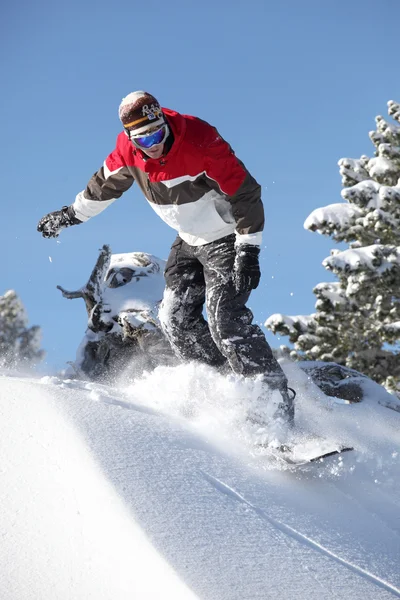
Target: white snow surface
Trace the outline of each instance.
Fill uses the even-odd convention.
[[[368,170],[370,177],[379,181],[381,178],[385,178],[387,176],[391,177],[396,175],[398,171],[398,166],[389,159],[381,156],[379,156],[369,160],[368,165]]]
[[[162,298],[165,285],[163,274],[166,262],[152,255],[143,253],[125,253],[123,254],[112,254],[109,269],[105,278],[105,282],[102,282],[102,302],[108,306],[112,315],[117,315],[124,311],[146,311],[150,313],[155,312],[155,308]],[[112,288],[108,287],[110,276],[110,272],[114,272],[125,268],[133,270],[135,274],[131,281],[126,284]],[[137,257],[142,257],[150,263],[146,266],[142,266]]]
[[[140,599],[269,600],[382,600],[400,597],[400,480],[399,475],[400,413],[383,405],[394,398],[365,377],[365,399],[362,403],[350,405],[327,398],[295,364],[282,364],[297,392],[297,427],[354,446],[354,451],[294,470],[285,468],[254,448],[254,432],[244,419],[255,392],[245,380],[220,375],[208,368],[194,364],[160,368],[138,380],[115,387],[53,377],[31,379],[16,375],[0,375],[0,478],[0,598],[10,600],[123,600]]]
[[[386,258],[382,258],[379,267],[373,263],[385,247],[378,244],[376,244],[359,248],[348,249],[343,251],[337,251],[331,256],[323,260],[323,266],[327,267],[336,268],[341,270],[356,271],[362,268],[381,273],[387,270],[392,269],[394,265],[400,265],[400,247],[396,247],[390,255]]]
[[[334,306],[340,304],[346,304],[346,299],[343,292],[340,282],[323,282],[316,285],[315,290],[322,296],[330,301]]]
[[[336,225],[340,229],[344,229],[354,222],[356,218],[364,216],[363,210],[355,205],[343,203],[335,203],[321,208],[315,209],[307,218],[304,223],[304,229],[312,229],[313,227],[317,227],[317,232],[321,233],[318,229],[322,224],[327,223]]]
[[[284,315],[280,313],[277,313],[272,315],[265,321],[264,325],[268,328],[274,328],[277,324],[284,323],[287,327],[289,332],[295,332],[295,324],[299,327],[301,332],[306,332],[308,328],[310,323],[314,320],[316,314],[304,315],[293,315],[295,316]]]

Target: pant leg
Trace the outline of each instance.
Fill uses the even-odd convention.
[[[206,300],[208,323],[214,341],[220,351],[228,360],[232,369],[235,373],[251,376],[258,374],[264,374],[267,382],[275,387],[283,387],[287,382],[286,376],[275,358],[262,330],[256,325],[252,323],[253,315],[250,309],[245,306],[250,294],[238,295],[234,286],[233,278],[234,264],[236,252],[235,247],[235,236],[231,235],[199,248],[197,255],[204,268],[204,275],[206,286]]]
[[[178,236],[171,248],[165,271],[166,286],[159,316],[162,329],[176,355],[180,358],[186,360],[198,360],[215,367],[220,367],[226,363],[226,358],[219,350],[212,338],[207,322],[203,316],[203,309],[205,301],[205,284],[203,267],[194,254],[194,248],[188,245]]]

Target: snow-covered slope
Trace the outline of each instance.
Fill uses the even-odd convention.
[[[298,424],[356,446],[356,451],[293,471],[279,469],[251,447],[251,433],[243,423],[250,395],[244,382],[222,377],[203,367],[188,365],[174,368],[161,368],[127,387],[114,390],[94,384],[50,378],[38,380],[1,376],[0,381],[0,475],[0,598],[10,600],[113,600],[173,598],[215,600],[320,600],[324,599],[379,600],[400,597],[400,524],[399,437],[400,414],[379,404],[386,392],[366,379],[367,400],[359,405],[332,404],[294,364],[285,368],[299,392]]]

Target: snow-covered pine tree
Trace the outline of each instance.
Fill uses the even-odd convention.
[[[339,281],[318,284],[313,291],[317,298],[316,312],[310,315],[289,316],[274,314],[266,322],[267,329],[288,336],[295,349],[281,347],[295,359],[332,361],[355,369],[365,374],[400,396],[400,147],[400,126],[386,121],[381,115],[376,118],[376,129],[368,134],[375,147],[375,158],[369,158],[364,155],[359,159],[340,159],[339,164],[343,187],[341,194],[344,201],[314,210],[306,220],[304,226],[308,230],[330,236],[334,241],[349,243],[349,248],[343,251],[335,249],[323,262],[324,267],[336,275]],[[400,104],[388,101],[388,114],[400,124]]]
[[[29,367],[33,366],[42,360],[44,356],[44,351],[40,349],[41,337],[41,331],[39,326],[27,327],[28,321],[26,311],[21,301],[14,290],[10,290],[0,297],[0,366],[8,368],[23,367]]]

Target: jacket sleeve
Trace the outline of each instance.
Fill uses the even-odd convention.
[[[134,181],[134,177],[129,171],[121,154],[117,147],[105,160],[102,167],[91,177],[85,190],[81,191],[77,196],[72,206],[77,218],[83,222],[100,213],[130,188]]]
[[[206,173],[208,177],[216,181],[222,193],[226,195],[232,206],[233,213],[236,223],[236,244],[244,244],[261,245],[262,233],[264,226],[264,211],[261,196],[261,187],[246,169],[244,165],[235,155],[229,144],[218,134],[217,130],[213,128],[214,134],[212,140],[206,147]]]

